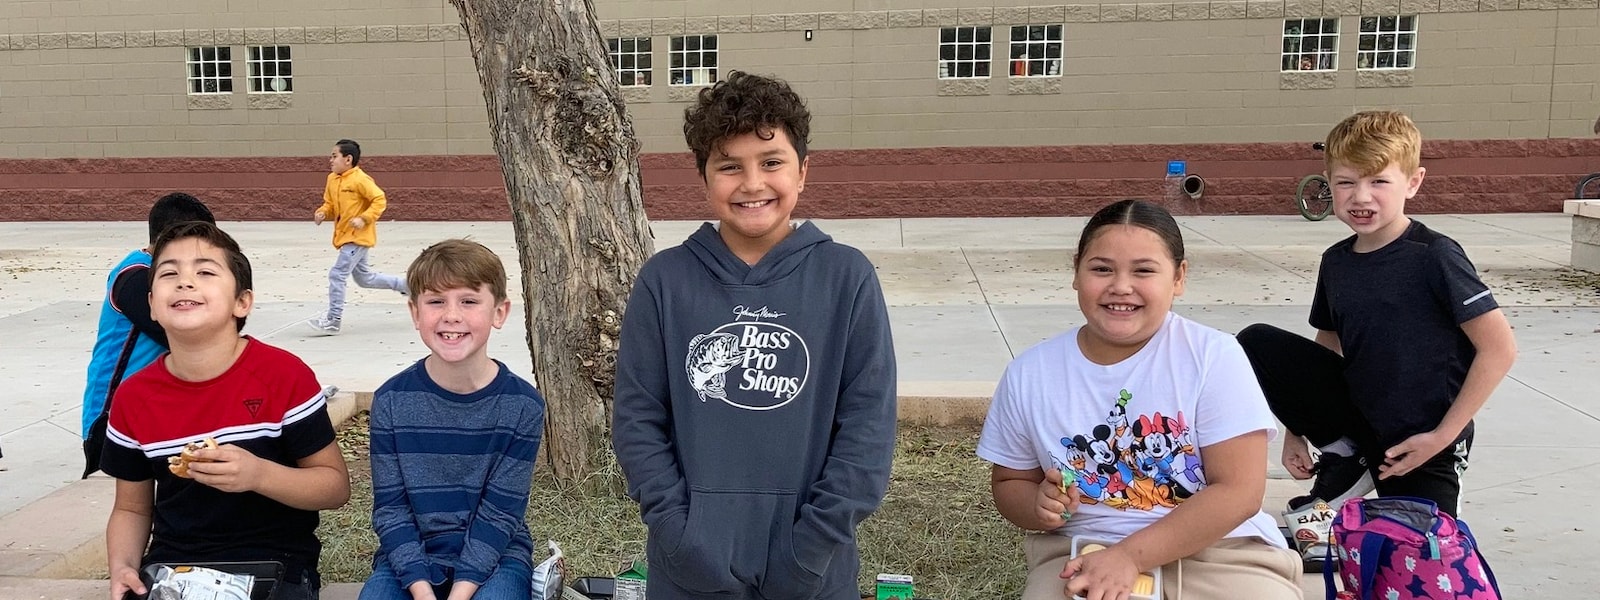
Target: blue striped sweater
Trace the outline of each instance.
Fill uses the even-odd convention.
[[[531,564],[532,540],[524,520],[529,497],[533,467],[541,439],[545,403],[534,387],[497,361],[499,375],[483,389],[465,395],[446,391],[431,380],[421,359],[385,383],[375,393],[371,415],[370,448],[374,502],[372,522],[380,542],[375,561],[387,560],[404,587],[423,579],[438,585],[449,579],[482,584],[505,556]]]

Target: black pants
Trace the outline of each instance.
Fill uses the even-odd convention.
[[[1388,448],[1380,442],[1368,420],[1352,402],[1343,371],[1342,357],[1312,340],[1270,325],[1254,324],[1239,332],[1237,338],[1251,364],[1272,412],[1292,434],[1303,436],[1315,447],[1325,446],[1348,436],[1367,460],[1380,496],[1411,496],[1432,500],[1446,513],[1456,517],[1461,492],[1460,475],[1466,468],[1474,430],[1470,423],[1456,441],[1422,465],[1403,476],[1378,479],[1378,469]]]

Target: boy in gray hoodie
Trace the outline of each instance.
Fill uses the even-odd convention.
[[[801,99],[785,82],[737,72],[704,91],[686,114],[685,135],[706,185],[706,198],[719,223],[706,223],[682,244],[651,257],[637,276],[623,321],[614,399],[613,445],[648,532],[648,596],[653,600],[704,598],[794,600],[858,598],[859,555],[855,540],[856,526],[878,508],[888,486],[896,428],[896,369],[887,311],[873,267],[859,250],[837,243],[811,223],[793,224],[790,216],[805,185],[810,114]]]

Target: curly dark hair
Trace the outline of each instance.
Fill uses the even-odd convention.
[[[706,165],[711,152],[729,138],[753,132],[763,139],[772,139],[774,128],[782,127],[800,159],[806,158],[809,135],[810,113],[799,95],[783,80],[733,71],[726,78],[699,92],[696,103],[685,111],[684,133],[687,144],[694,153],[698,170],[704,179]]]

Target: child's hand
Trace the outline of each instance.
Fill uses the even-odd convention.
[[[189,472],[195,481],[226,492],[237,493],[257,490],[263,469],[263,460],[246,450],[230,443],[214,449],[204,449],[196,452],[197,460],[189,464]]]
[[[1122,600],[1128,598],[1140,573],[1132,556],[1118,546],[1114,545],[1099,551],[1081,554],[1066,564],[1060,576],[1069,580],[1065,587],[1066,597],[1081,596],[1090,600]]]
[[[110,573],[110,600],[123,600],[125,594],[130,591],[140,595],[146,594],[147,590],[142,582],[137,568],[123,565],[116,568]]]
[[[319,210],[315,211],[313,217],[314,225],[319,225],[325,220],[326,216],[325,211]]]
[[[366,225],[366,221],[361,217],[353,217],[349,222],[353,229],[362,229]]]
[[[1048,531],[1065,525],[1064,513],[1068,515],[1077,511],[1080,504],[1080,493],[1075,481],[1063,491],[1062,486],[1063,476],[1060,470],[1052,468],[1043,472],[1046,478],[1039,483],[1036,496],[1036,515]]]
[[[1440,453],[1453,440],[1453,436],[1445,436],[1436,431],[1429,431],[1412,436],[1386,451],[1384,462],[1379,468],[1379,479],[1385,478],[1403,476]]]
[[[1314,474],[1315,464],[1310,455],[1307,441],[1303,436],[1289,435],[1284,438],[1282,453],[1282,463],[1292,478],[1299,480],[1310,479]]]
[[[479,588],[479,584],[463,581],[457,581],[451,587],[448,600],[471,600]]]
[[[434,590],[430,582],[426,580],[419,580],[409,585],[408,590],[413,600],[437,600]]]

